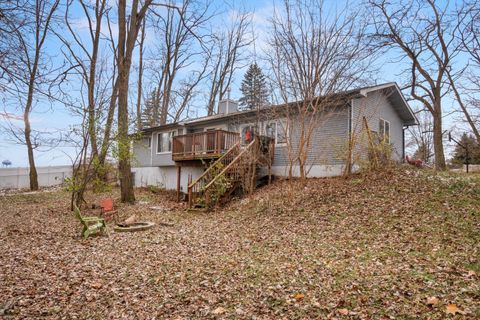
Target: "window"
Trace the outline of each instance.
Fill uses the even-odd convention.
[[[251,125],[244,125],[246,126],[242,126],[240,131],[242,144],[248,144],[253,141],[255,133],[255,126]]]
[[[286,122],[283,120],[280,120],[276,121],[270,122],[265,125],[265,132],[264,134],[269,137],[275,139],[275,144],[280,145],[285,144],[287,141],[286,126]]]
[[[172,132],[168,132],[158,133],[157,146],[157,153],[162,153],[171,152],[172,150],[172,139],[174,135],[175,137],[175,131],[170,131]]]
[[[147,137],[146,140],[146,146],[148,146],[148,148],[151,148],[151,139],[152,141],[151,137]]]
[[[287,128],[287,124],[285,120],[279,120],[277,123],[277,129],[276,144],[285,144],[287,143],[288,133]]]
[[[269,122],[271,123],[267,123],[265,127],[265,135],[271,138],[272,138],[276,139],[277,127],[277,126],[276,122]]]
[[[383,119],[380,119],[379,124],[379,138],[383,141],[387,143],[390,143],[390,122],[387,121]]]

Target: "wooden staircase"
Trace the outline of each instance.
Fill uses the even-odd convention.
[[[188,186],[188,200],[190,209],[202,209],[206,210],[210,209],[216,205],[225,203],[237,191],[241,189],[244,193],[249,193],[253,191],[256,185],[257,179],[257,169],[262,166],[269,166],[273,161],[273,150],[274,144],[272,139],[266,137],[256,136],[249,145],[242,147],[239,142],[233,146],[218,159],[209,166],[202,175]]]

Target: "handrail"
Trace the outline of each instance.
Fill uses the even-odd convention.
[[[211,185],[215,182],[229,170],[232,166],[238,162],[247,151],[249,151],[252,146],[257,143],[257,138],[253,138],[255,139],[243,150],[237,155],[235,159],[231,162],[217,175],[205,186],[203,190],[205,191],[209,189]]]
[[[177,135],[172,138],[179,138],[188,136],[199,135],[203,134],[212,133],[212,132],[213,131],[199,131],[201,132],[185,133],[187,134]],[[237,132],[229,131],[222,129],[215,129],[213,132],[222,132],[232,134],[239,135],[239,133]]]
[[[174,161],[193,160],[208,157],[220,157],[225,152],[230,149],[232,145],[236,144],[239,140],[239,133],[218,129],[219,130],[206,131],[194,133],[190,133],[173,137],[172,142],[172,158]]]
[[[234,145],[225,153],[212,164],[204,171],[202,175],[189,185],[188,184],[188,188],[193,188],[195,184],[196,184],[209,173],[213,170],[216,164],[220,162],[230,153],[238,147],[240,146],[240,142],[238,142]]]

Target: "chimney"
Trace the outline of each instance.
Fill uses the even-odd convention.
[[[218,106],[218,114],[229,114],[238,111],[238,104],[236,101],[226,98],[228,99],[223,99],[219,101]]]

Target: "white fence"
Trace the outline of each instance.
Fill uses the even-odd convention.
[[[473,173],[476,172],[480,172],[480,165],[474,165],[470,164],[469,167],[469,172]],[[466,165],[463,165],[463,171],[466,172]]]
[[[59,166],[37,167],[38,181],[40,187],[45,187],[59,185],[63,183],[64,179],[72,176],[72,165],[66,165],[64,166]],[[0,189],[18,189],[29,188],[29,168],[0,168]]]

